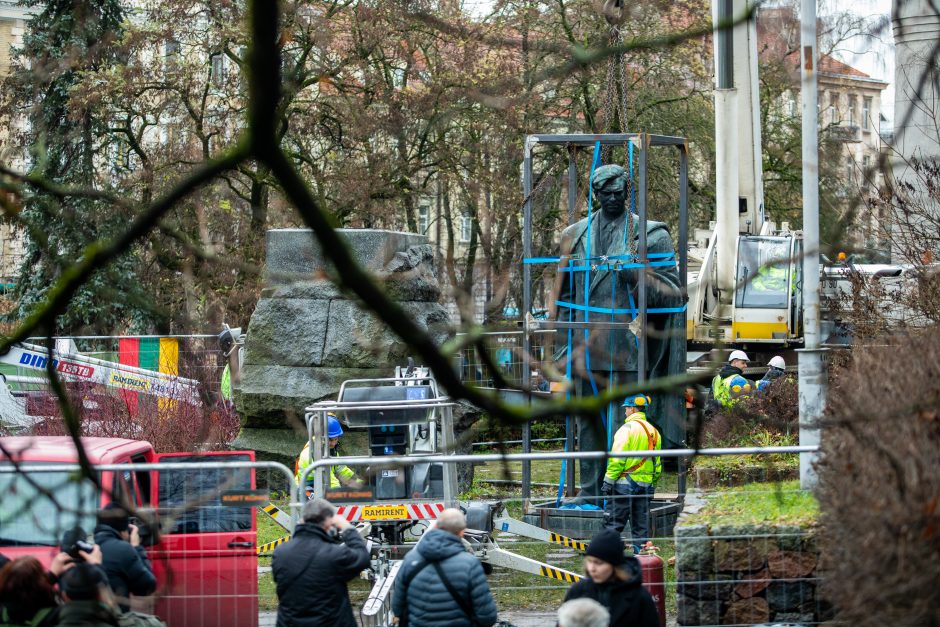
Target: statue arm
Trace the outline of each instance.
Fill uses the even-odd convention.
[[[648,276],[648,307],[674,307],[681,304],[681,286],[678,268],[678,261],[676,258],[670,266],[660,266],[651,268],[652,272]],[[675,251],[668,230],[664,228],[656,228],[650,234],[648,242],[648,254],[667,253],[674,255]],[[651,261],[656,262],[664,260],[655,256]]]

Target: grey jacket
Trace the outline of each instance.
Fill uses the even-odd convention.
[[[401,618],[407,605],[409,627],[431,627],[443,625],[450,627],[466,627],[472,625],[489,627],[496,622],[497,610],[481,565],[477,558],[466,552],[460,538],[446,531],[432,529],[426,533],[417,546],[405,558],[396,578],[392,604],[393,613]],[[446,577],[472,610],[472,619],[465,614],[439,577],[433,566],[433,561],[439,563]],[[412,576],[413,572],[425,562],[430,563]],[[406,591],[404,582],[409,582]]]

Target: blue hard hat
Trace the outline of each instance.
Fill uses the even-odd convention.
[[[330,414],[328,416],[328,439],[338,438],[342,436],[344,432],[340,422],[334,415]]]
[[[650,397],[644,394],[635,394],[637,395],[632,395],[625,398],[622,404],[623,407],[645,407],[650,405],[651,401]]]

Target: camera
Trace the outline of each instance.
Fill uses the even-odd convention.
[[[90,553],[94,548],[94,544],[87,541],[87,534],[80,527],[76,527],[65,532],[61,544],[61,550],[69,555],[75,562],[84,562],[84,558],[81,556],[80,552]]]

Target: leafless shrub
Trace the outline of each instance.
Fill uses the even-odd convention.
[[[230,405],[219,403],[209,405],[193,404],[179,400],[160,399],[142,394],[118,390],[111,390],[90,384],[69,383],[66,387],[70,403],[77,410],[83,436],[124,438],[149,441],[158,452],[219,450],[227,448],[237,435],[240,427],[239,419]],[[67,435],[58,400],[48,392],[39,392],[27,400],[27,410],[32,415],[49,417],[31,428],[32,435]]]
[[[741,399],[732,408],[717,411],[706,420],[702,428],[701,441],[705,446],[742,446],[791,444],[790,440],[798,431],[799,414],[798,401],[798,388],[795,378],[786,377],[776,381],[765,390]]]
[[[833,388],[822,434],[818,497],[821,511],[821,544],[827,570],[823,583],[827,597],[835,603],[845,624],[860,625],[940,625],[940,564],[935,557],[940,553],[940,472],[940,392],[936,383],[940,378],[940,329],[934,328],[882,339],[881,345],[857,346],[851,362]]]

